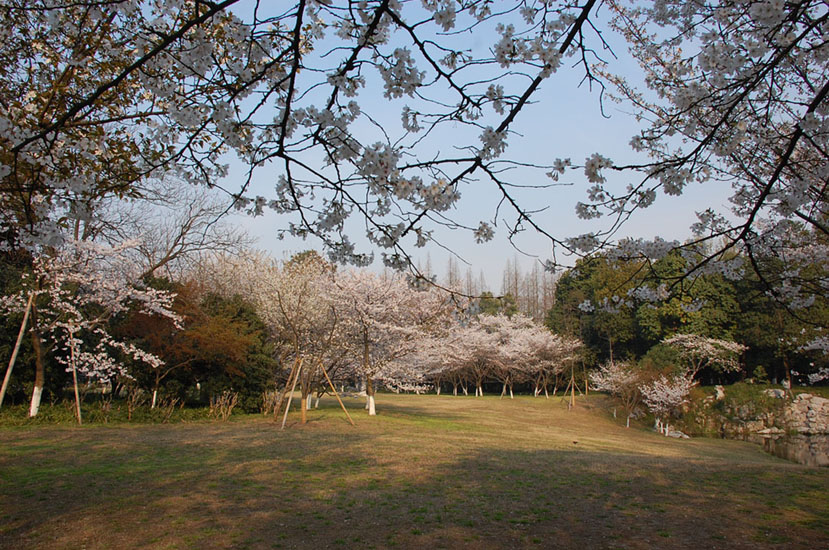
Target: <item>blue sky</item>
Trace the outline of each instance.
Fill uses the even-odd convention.
[[[511,127],[513,134],[503,158],[537,164],[551,164],[557,158],[571,158],[575,164],[580,164],[595,151],[621,164],[637,160],[627,144],[639,127],[637,121],[618,104],[606,100],[604,117],[600,111],[598,90],[578,85],[583,73],[568,67],[566,59],[560,70],[544,83],[533,104],[525,107]],[[458,255],[462,271],[467,264],[475,274],[483,272],[492,290],[499,291],[502,271],[507,260],[516,257],[525,272],[536,262],[551,258],[550,244],[545,237],[528,230],[515,239],[518,251],[507,241],[502,220],[493,218],[499,197],[497,190],[490,183],[478,182],[461,187],[462,199],[450,216],[466,225],[477,226],[480,221],[497,222],[499,230],[494,240],[485,244],[476,244],[470,232],[436,229],[434,236],[444,247],[430,244],[425,249],[410,249],[414,257],[424,262],[428,253],[435,272],[442,274],[449,256],[448,248]],[[695,212],[710,207],[725,210],[730,189],[712,184],[696,185],[690,187],[682,197],[659,196],[655,205],[633,217],[618,235],[649,238],[684,239],[690,236],[689,227],[695,220]],[[546,190],[522,190],[515,195],[526,208],[547,208],[533,219],[552,234],[562,238],[605,227],[608,221],[586,222],[578,219],[574,212],[575,203],[586,198],[587,181],[581,169],[572,169],[561,178],[561,185]],[[281,241],[275,238],[275,229],[285,225],[286,219],[269,212],[258,218],[237,217],[238,222],[259,239],[258,247],[270,251],[277,259],[308,248],[320,248],[314,240],[285,239]],[[409,100],[386,101],[379,92],[381,84],[370,80],[358,100],[384,128],[392,132],[400,132],[400,110]],[[461,127],[433,134],[421,149],[427,155],[434,151],[449,152],[459,143],[478,146],[477,133]],[[254,193],[270,196],[279,168],[266,166],[255,174]],[[490,30],[480,29],[471,34],[453,38],[471,43],[474,51],[482,52],[498,37]],[[619,58],[611,63],[613,69],[635,80],[638,68],[626,58],[624,48],[616,43],[614,49]],[[552,183],[541,171],[515,171],[512,180],[530,184]],[[364,237],[361,224],[356,221],[349,226],[351,238],[364,250],[374,250]],[[608,174],[609,186],[622,190],[635,175]],[[365,132],[365,143],[376,141],[376,129],[365,123],[356,125],[358,135]],[[232,163],[227,189],[233,189],[233,182],[244,168],[236,163]],[[496,126],[500,117],[482,122]]]

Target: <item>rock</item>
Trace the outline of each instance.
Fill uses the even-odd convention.
[[[676,430],[671,430],[666,434],[668,438],[669,437],[685,439],[690,439],[690,437],[686,434],[680,431]]]
[[[784,390],[780,389],[767,389],[763,391],[765,394],[778,399],[785,399],[786,395]]]
[[[777,427],[770,427],[758,431],[757,434],[770,436],[775,435],[781,435],[785,433],[785,431]]]
[[[724,389],[722,385],[717,385],[715,386],[716,396],[715,395],[717,401],[721,400],[725,398],[725,394]]]

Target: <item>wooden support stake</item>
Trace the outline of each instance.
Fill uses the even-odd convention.
[[[81,425],[82,423],[81,408],[79,392],[76,365],[75,352],[74,331],[71,331],[69,336],[70,340],[70,362],[71,360],[73,378],[76,409],[78,424]]]
[[[303,358],[299,358],[298,365],[296,373],[290,393],[289,398],[283,418],[281,429],[284,429],[286,424],[287,418],[291,403],[293,395],[299,376],[301,372]]]
[[[34,293],[30,293],[29,297],[15,346],[13,350],[0,392],[0,407],[1,407],[6,393],[14,365],[25,333],[25,329],[27,325],[30,310],[32,305]]]
[[[322,363],[319,364],[334,394],[346,415],[348,419],[352,426],[356,426],[353,421],[343,403],[328,374]]]
[[[284,403],[288,393],[288,389],[290,386],[295,374],[298,364],[298,360],[295,360],[289,373],[289,377],[286,381],[286,384],[284,388],[280,393],[278,400],[274,407],[274,419],[277,420],[279,413],[282,409],[282,404]]]
[[[576,386],[575,377],[575,372],[574,367],[572,367],[571,374],[571,388],[570,386],[571,394],[570,406],[572,409],[575,405],[575,390]]]

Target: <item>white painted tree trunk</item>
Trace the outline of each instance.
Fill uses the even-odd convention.
[[[309,393],[307,396],[306,401],[306,410],[310,410],[312,407],[312,401],[313,397],[312,394]]]
[[[151,409],[155,409],[157,402],[157,398],[158,390],[156,387],[153,391],[153,394],[151,404]]]
[[[315,400],[314,407],[316,409],[320,408],[319,407],[320,401],[320,397],[321,396],[317,395]]]
[[[43,389],[42,386],[35,386],[34,388],[29,411],[29,417],[35,417],[38,413],[39,408]]]
[[[510,399],[514,399],[513,388],[511,384],[510,383],[509,388]]]
[[[370,409],[371,396],[368,394],[366,394],[366,400],[365,409],[368,410]]]
[[[548,391],[546,384],[544,387],[544,392],[546,400],[547,399],[550,397]]]
[[[630,415],[628,415],[626,419],[626,428],[629,428],[630,426]]]
[[[436,395],[438,395],[439,396],[441,392],[441,388],[439,383],[436,383]]]
[[[507,389],[507,384],[505,383],[503,383],[502,388],[502,392],[500,396],[500,398],[503,398],[505,396]]]
[[[375,402],[374,395],[370,395],[368,399],[368,405],[369,415],[371,416],[376,415]]]

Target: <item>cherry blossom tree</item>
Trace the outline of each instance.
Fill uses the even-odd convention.
[[[545,327],[534,325],[531,330],[526,333],[527,345],[531,351],[528,360],[528,370],[534,385],[533,395],[538,397],[543,392],[548,399],[551,380],[556,380],[570,363],[576,360],[583,345],[580,340],[553,333]]]
[[[43,339],[48,337],[56,348],[55,359],[72,372],[75,386],[78,419],[80,423],[80,402],[78,398],[78,375],[90,381],[108,382],[119,376],[127,376],[124,365],[117,360],[120,353],[158,370],[163,362],[155,356],[130,343],[112,337],[109,332],[108,320],[131,307],[153,314],[161,315],[177,322],[178,318],[171,309],[173,295],[147,287],[140,280],[141,270],[131,261],[128,252],[133,243],[126,243],[117,249],[82,241],[70,241],[51,255],[35,258],[33,269],[19,294],[0,298],[0,306],[5,311],[23,311],[21,304],[26,302],[29,295],[34,296],[32,308],[32,332],[36,357],[36,375],[29,415],[37,415],[45,379]]]
[[[640,387],[642,380],[641,376],[628,362],[616,362],[610,361],[601,366],[598,370],[592,371],[589,376],[590,381],[594,389],[607,392],[619,398],[626,413],[626,427],[630,427],[630,419],[642,398]]]
[[[337,273],[329,290],[329,298],[333,303],[343,329],[343,336],[351,350],[353,364],[356,372],[365,380],[369,415],[375,415],[375,384],[384,380],[399,384],[408,384],[422,379],[421,366],[402,359],[417,352],[428,340],[429,334],[445,328],[451,312],[451,304],[446,295],[432,287],[421,289],[415,288],[402,276],[390,273],[380,275],[364,270],[350,270]]]
[[[639,386],[643,401],[656,418],[656,428],[666,436],[671,432],[669,422],[671,417],[683,403],[687,402],[687,397],[694,384],[692,377],[687,374],[674,376],[670,378],[663,375],[650,383]]]
[[[662,342],[678,350],[681,357],[686,361],[685,373],[693,379],[703,368],[710,367],[725,372],[732,372],[740,369],[739,356],[748,348],[744,345],[734,342],[706,337],[693,334],[678,334],[665,340]]]
[[[632,104],[646,125],[631,141],[632,148],[650,156],[650,163],[620,165],[598,155],[586,172],[591,182],[590,201],[578,207],[585,217],[612,215],[619,223],[636,210],[651,205],[660,191],[668,195],[681,195],[691,184],[730,184],[734,190],[729,213],[709,209],[698,213],[694,240],[685,243],[626,239],[617,253],[626,257],[655,258],[679,247],[692,262],[691,272],[718,272],[734,279],[747,267],[756,272],[774,297],[795,310],[828,293],[825,274],[813,267],[825,262],[827,252],[826,193],[829,136],[826,63],[829,53],[826,35],[829,12],[822,1],[711,2],[662,0],[644,5],[608,4],[615,15],[612,26],[624,36],[642,69],[647,91],[632,84],[633,80],[604,73],[615,86],[619,97]],[[610,188],[603,173],[612,170],[641,172],[642,178],[622,191]]]
[[[462,385],[464,380],[469,380],[475,385],[475,397],[483,396],[483,382],[491,376],[493,367],[491,359],[495,346],[494,334],[483,330],[473,321],[454,330],[456,337],[452,339],[452,345],[442,344],[447,355],[446,364],[452,373],[458,380]]]
[[[299,254],[280,265],[264,254],[250,254],[237,257],[222,256],[207,266],[205,276],[210,279],[210,285],[226,296],[242,295],[251,301],[275,340],[282,343],[282,361],[299,371],[302,421],[305,422],[309,399],[314,389],[321,381],[320,365],[332,371],[343,364],[343,357],[349,348],[345,347],[340,317],[330,297],[330,290],[333,284],[333,267],[313,251]]]
[[[238,158],[247,169],[231,192],[238,208],[255,215],[270,209],[285,216],[278,233],[320,237],[333,259],[365,266],[373,256],[355,246],[349,218],[361,218],[367,239],[382,252],[384,264],[398,269],[411,265],[409,251],[430,242],[438,225],[466,230],[480,242],[493,238],[496,218],[510,238],[525,228],[542,232],[558,252],[587,255],[610,246],[616,256],[654,261],[679,248],[694,260],[684,275],[713,271],[735,278],[750,267],[765,281],[768,292],[794,309],[828,293],[824,270],[809,270],[826,259],[827,118],[826,27],[829,16],[824,2],[660,0],[642,5],[610,0],[543,2],[519,0],[498,4],[485,0],[368,1],[359,3],[307,0],[276,7],[256,1],[14,0],[0,11],[0,216],[1,230],[8,245],[55,246],[68,237],[67,216],[94,216],[93,204],[104,197],[130,195],[146,178],[173,175],[183,182],[222,186],[229,171],[227,158]],[[517,119],[553,77],[574,71],[605,96],[609,89],[635,111],[643,129],[631,140],[632,160],[614,162],[604,150],[592,151],[582,162],[550,158],[531,166],[514,158]],[[658,194],[681,195],[691,184],[720,185],[733,186],[731,212],[701,211],[692,242],[613,238],[632,213],[656,202]],[[508,170],[519,165],[549,179],[549,186],[570,175],[590,183],[585,201],[575,206],[581,218],[609,217],[604,229],[577,236],[552,235],[540,224],[537,204],[522,204],[516,190],[526,184],[527,172]],[[469,223],[457,215],[465,195],[486,185],[501,199],[498,212]],[[614,33],[625,41],[642,71],[626,79],[616,73],[607,36]],[[264,169],[274,174],[274,193],[264,197],[251,188],[255,175]],[[482,48],[466,40],[471,33],[494,38]],[[634,183],[620,185],[610,172],[629,174]],[[449,149],[431,138],[440,133],[448,137]]]

